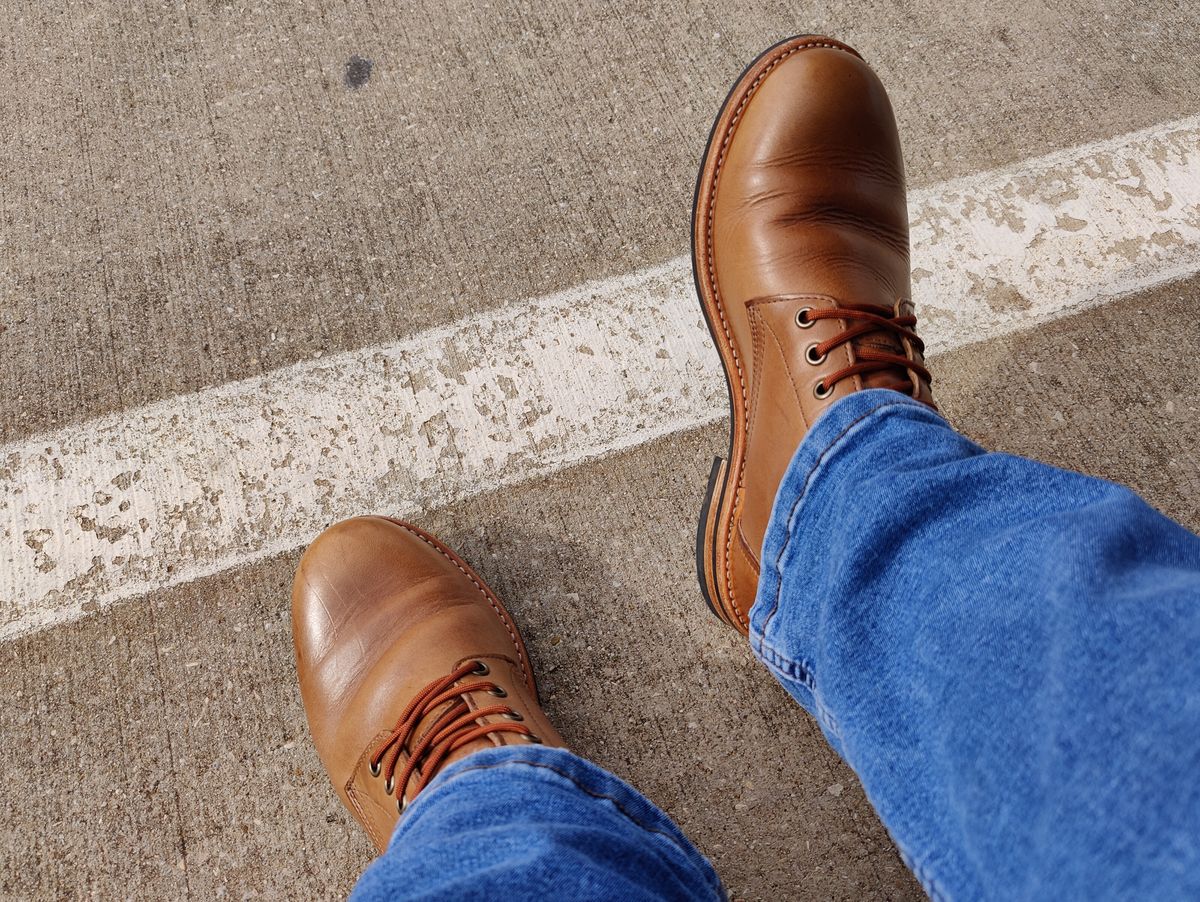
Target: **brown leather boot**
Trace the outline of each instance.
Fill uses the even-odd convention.
[[[932,405],[930,381],[911,303],[906,195],[900,146],[890,104],[882,84],[853,48],[823,36],[801,36],[776,44],[751,64],[733,87],[714,124],[700,172],[693,215],[693,265],[698,294],[728,378],[732,411],[729,459],[715,462],[697,536],[698,568],[704,597],[717,615],[745,634],[757,587],[763,538],[776,491],[797,445],[818,416],[836,400],[866,387],[894,388]]]
[[[316,748],[339,795],[382,852],[402,811],[444,766],[478,750],[519,743],[565,744],[539,707],[532,670],[521,638],[510,616],[489,588],[456,554],[416,526],[380,517],[360,517],[334,525],[317,538],[303,556],[294,583],[292,606],[294,639],[301,692]]]

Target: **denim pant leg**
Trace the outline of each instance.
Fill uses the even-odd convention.
[[[663,812],[618,778],[566,750],[536,746],[511,746],[478,752],[451,765],[424,790],[402,816],[386,852],[366,870],[350,898],[356,902],[420,899],[425,900],[501,899],[508,900],[592,899],[599,900],[723,900],[724,892],[710,864]]]
[[[751,616],[751,648],[792,695],[818,720],[829,740],[856,772],[908,864],[934,899],[1200,898],[1200,540],[1121,486],[1008,455],[986,452],[952,430],[938,414],[894,392],[875,390],[851,395],[829,409],[801,444],[781,485],[764,545],[762,578]]]

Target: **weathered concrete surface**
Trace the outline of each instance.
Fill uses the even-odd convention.
[[[708,460],[725,444],[721,427],[681,435],[529,485],[435,512],[423,521],[466,554],[507,602],[525,632],[548,710],[575,748],[632,781],[668,810],[713,860],[734,895],[748,899],[890,899],[920,897],[851,774],[823,742],[818,729],[757,666],[739,640],[706,612],[695,587],[690,539]],[[331,791],[310,745],[296,688],[286,606],[295,555],[286,555],[120,606],[105,614],[0,645],[0,810],[4,810],[0,885],[8,895],[53,898],[81,894],[212,898],[218,894],[308,898],[344,895],[370,856],[368,845]],[[1022,334],[962,349],[934,361],[940,403],[961,429],[990,445],[1123,481],[1193,529],[1200,527],[1200,372],[1180,363],[1200,355],[1200,330],[1193,326],[1200,280],[1191,280]],[[1163,331],[1172,334],[1172,353],[1163,351]]]
[[[901,124],[912,185],[923,185],[1195,113],[1200,89],[1200,8],[1192,4],[1069,0],[1045,9],[1015,0],[984,5],[847,0],[827,4],[617,3],[348,2],[321,0],[282,4],[227,2],[103,3],[6,6],[0,69],[0,160],[3,164],[0,263],[6,346],[23,352],[0,354],[0,441],[336,351],[398,338],[482,308],[664,261],[683,252],[696,163],[717,105],[742,64],[773,40],[803,30],[831,32],[859,46],[889,85]],[[354,56],[374,62],[365,84],[348,88],[345,67]]]
[[[860,46],[889,84],[904,132],[911,182],[919,186],[1195,113],[1200,109],[1200,11],[1189,5],[1077,0],[1056,5],[836,2],[817,9],[777,3],[529,4],[351,2],[6,5],[0,12],[0,168],[0,442],[316,357],[403,338],[483,309],[671,259],[684,251],[694,166],[715,107],[742,63],[773,39],[801,30],[830,31]],[[691,574],[692,526],[709,457],[724,447],[720,428],[706,428],[423,518],[475,563],[510,603],[528,635],[548,707],[576,748],[633,781],[680,819],[741,899],[911,898],[919,895],[854,781],[807,720],[703,610]],[[337,803],[308,744],[291,662],[285,607],[293,554],[118,605],[107,613],[0,646],[0,895],[35,898],[230,896],[322,898],[343,895],[368,858],[367,845]],[[1193,528],[1200,526],[1197,282],[1191,281],[937,360],[939,402],[957,423],[989,443],[1126,481]]]

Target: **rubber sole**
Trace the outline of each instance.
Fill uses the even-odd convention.
[[[715,494],[724,487],[723,476],[727,459],[715,457],[713,462],[703,503],[701,509],[696,540],[696,560],[697,574],[702,596],[713,615],[724,621],[725,619],[713,602],[712,595],[715,590],[715,556],[707,551],[710,526],[719,508],[720,498],[713,499]],[[714,499],[718,503],[714,507]]]

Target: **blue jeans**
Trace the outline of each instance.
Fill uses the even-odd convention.
[[[952,430],[938,414],[894,392],[873,389],[847,397],[828,410],[802,442],[781,485],[763,549],[763,572],[751,619],[751,648],[794,698],[817,719],[830,742],[854,769],[909,866],[933,899],[1200,899],[1200,540],[1118,485],[979,448]],[[483,752],[451,766],[409,807],[386,854],[367,870],[355,892],[356,899],[455,898],[501,894],[505,898],[718,899],[724,894],[710,865],[663,813],[618,779],[564,750],[519,747]]]

